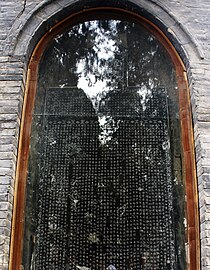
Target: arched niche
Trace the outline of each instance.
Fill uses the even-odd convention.
[[[88,161],[88,157],[79,158],[81,163],[76,175],[85,167],[90,167],[94,161],[97,165],[97,170],[101,168],[102,173],[95,174],[95,178],[101,177],[102,183],[98,180],[93,180],[93,175],[91,177],[89,195],[92,193],[91,188],[95,190],[92,195],[96,196],[98,203],[101,201],[95,187],[96,185],[106,186],[106,191],[114,196],[115,204],[119,208],[116,208],[116,213],[122,210],[127,211],[126,207],[129,203],[119,201],[123,196],[118,189],[115,193],[114,183],[110,179],[106,179],[107,171],[112,169],[111,178],[119,179],[115,181],[123,185],[123,181],[130,183],[129,178],[134,178],[138,180],[139,187],[134,191],[131,186],[122,187],[131,191],[125,196],[129,197],[131,201],[129,211],[131,212],[127,219],[120,227],[116,227],[117,222],[112,221],[115,227],[112,233],[112,236],[117,234],[121,227],[125,226],[126,221],[127,222],[135,225],[129,227],[131,239],[135,235],[137,240],[130,244],[135,247],[135,260],[130,258],[123,258],[123,264],[130,264],[123,267],[139,267],[143,269],[148,269],[162,267],[167,267],[172,270],[175,267],[181,267],[183,258],[186,260],[186,268],[191,269],[199,269],[199,229],[197,203],[197,191],[195,169],[191,114],[190,110],[189,95],[185,69],[183,63],[168,39],[164,35],[157,27],[142,17],[132,12],[123,10],[118,8],[101,7],[80,12],[72,15],[57,25],[48,33],[42,38],[36,47],[30,60],[27,78],[27,83],[22,120],[18,159],[17,176],[12,235],[10,259],[10,269],[19,269],[22,263],[22,252],[24,244],[30,255],[24,255],[31,258],[26,260],[31,260],[33,252],[29,251],[36,246],[37,238],[36,232],[39,231],[39,236],[41,231],[48,237],[52,234],[48,215],[47,220],[42,217],[31,235],[31,228],[25,233],[26,237],[24,242],[24,224],[27,228],[27,221],[32,226],[31,220],[26,221],[27,215],[31,218],[33,214],[28,212],[27,207],[32,202],[29,197],[32,196],[32,201],[38,201],[39,206],[32,205],[30,209],[35,208],[40,209],[40,203],[42,199],[39,199],[39,194],[43,191],[44,195],[49,188],[53,179],[58,178],[58,174],[56,177],[49,170],[45,173],[51,176],[49,183],[45,176],[41,177],[36,175],[36,170],[34,172],[32,167],[36,167],[36,161],[39,160],[38,151],[46,150],[46,144],[53,146],[60,137],[55,140],[49,141],[45,140],[52,130],[47,128],[51,125],[54,126],[57,134],[67,132],[65,139],[69,142],[61,145],[55,151],[55,155],[48,159],[49,153],[42,153],[43,159],[39,162],[48,162],[45,168],[55,167],[51,164],[56,161],[62,147],[66,148],[70,147],[67,152],[76,151],[81,148],[73,149],[76,144],[72,141],[68,141],[68,135],[71,131],[72,127],[72,121],[68,121],[63,123],[63,119],[57,120],[65,114],[65,118],[76,116],[69,114],[74,114],[74,110],[70,109],[71,113],[67,108],[74,108],[76,103],[80,107],[80,113],[79,118],[88,116],[88,112],[90,112],[90,118],[94,116],[98,124],[94,134],[90,136],[89,145],[91,145],[90,140],[95,140],[97,156],[94,160],[93,156],[89,165],[83,163]],[[88,66],[88,61],[84,63],[85,56],[85,52],[89,54],[92,45],[87,45],[87,38],[94,39],[89,43],[94,42],[97,35],[102,38],[98,44],[102,44],[107,35],[101,35],[106,27],[110,28],[111,23],[117,36],[112,35],[114,44],[120,44],[119,47],[109,53],[109,44],[104,47],[109,57],[105,56],[101,58],[105,63],[106,70],[101,73],[97,74],[98,78],[96,78],[96,71],[92,70],[93,74],[84,71],[84,65]],[[168,209],[165,213],[167,217],[166,222],[169,226],[168,234],[159,234],[152,248],[152,239],[157,237],[157,234],[152,235],[150,240],[150,232],[152,228],[150,223],[154,222],[154,226],[157,226],[164,221],[160,218],[161,213],[159,215],[159,219],[157,212],[164,212],[164,200]],[[105,250],[104,245],[100,231],[95,232],[92,228],[93,231],[88,231],[85,244],[92,243],[92,250],[97,249],[97,243],[101,241]],[[97,98],[89,94],[87,87],[91,88],[92,84],[106,80],[106,87],[107,91],[97,93]],[[64,208],[62,212],[66,211],[66,215],[62,217],[66,220],[69,216],[69,197],[73,204],[78,204],[78,197],[71,197],[73,191],[68,185],[64,190],[68,189],[68,201],[64,202]],[[52,60],[53,63],[57,56],[54,54],[54,58],[50,58],[49,55],[53,56],[53,52],[58,45],[62,48],[66,48],[66,53],[70,58],[65,58],[65,50],[59,55],[60,59],[58,63],[59,68],[55,73],[56,67],[48,63]],[[166,193],[163,201],[159,200],[163,191],[161,181],[157,184],[161,187],[149,192],[154,182],[153,175],[156,179],[159,172],[168,192]],[[168,253],[159,247],[155,249],[155,247],[162,237],[166,239],[165,244],[171,241],[170,251],[171,257],[167,255]],[[75,34],[76,30],[78,36],[80,36],[78,40],[73,37],[71,41],[76,42],[74,49],[75,55],[79,55],[78,59],[70,59],[73,51],[69,50],[68,39]],[[63,169],[73,166],[71,161],[65,156],[59,156],[57,161]],[[32,128],[31,134],[31,126],[36,127],[36,120],[31,120],[36,118],[42,117],[41,123],[45,122],[42,131]],[[105,257],[107,261],[98,266],[100,270],[117,263],[110,258]],[[140,168],[136,164],[145,164],[156,156],[163,156],[154,162],[152,166],[145,165]],[[126,29],[130,28],[129,34],[132,27],[139,29],[136,38],[134,33],[127,39],[128,34]],[[89,69],[93,66],[100,51],[93,52],[91,63],[89,62]],[[148,56],[147,61],[153,64],[144,72],[144,55]],[[66,69],[65,65],[62,61],[74,61],[74,66],[70,67],[73,71]],[[88,257],[87,255],[84,260],[78,263],[74,261],[74,267],[78,268],[84,266]],[[27,178],[31,178],[30,174],[37,180],[32,180],[32,189],[28,190]],[[112,153],[112,157],[120,156],[120,159],[111,159],[105,160],[106,153]],[[67,182],[71,187],[71,179],[74,169],[68,172]],[[91,125],[87,119],[86,130],[80,130],[80,133],[86,134]],[[57,117],[55,122],[46,120],[48,114]],[[133,55],[130,59],[130,66],[124,62],[128,54]],[[134,206],[133,198],[138,188],[138,198]],[[182,242],[185,236],[183,220],[186,220],[185,231],[186,229],[186,243]],[[47,215],[51,212],[46,206],[43,216]],[[52,195],[45,199],[41,209],[45,209],[45,204]],[[160,252],[152,257],[148,254],[151,249],[155,253]],[[70,258],[68,262],[63,262],[68,267],[72,267]],[[84,125],[85,118],[78,122],[78,126]],[[135,136],[135,140],[131,138],[131,142],[126,141],[127,137]],[[77,47],[78,41],[82,40],[81,36],[85,37],[79,47]],[[31,161],[29,166],[28,163],[30,149],[31,147]],[[80,50],[85,43],[87,47],[82,53]],[[38,149],[36,140],[40,138],[44,140],[39,143]],[[47,185],[46,187],[42,186],[41,181],[37,179],[42,179]],[[158,260],[158,256],[162,257],[160,265],[157,265]],[[56,201],[49,207],[56,209]],[[148,177],[150,174],[151,182],[142,179]],[[144,42],[140,46],[138,43],[141,37]],[[37,173],[42,175],[42,170],[46,171],[41,164],[42,169]],[[81,209],[84,209],[85,205],[89,201],[84,201]],[[65,261],[72,256],[66,255],[63,259]],[[157,167],[161,162],[165,164],[164,167]],[[100,59],[97,60],[102,71],[104,66],[100,65]],[[87,111],[83,111],[84,104],[88,107]],[[57,257],[56,252],[52,254],[52,259]],[[96,215],[87,211],[82,215],[87,217],[86,213]],[[157,216],[156,224],[151,218]],[[161,226],[160,231],[164,231],[165,224]],[[117,152],[115,147],[119,148],[120,144],[122,149]],[[96,261],[93,264],[85,267],[95,267]],[[91,31],[98,34],[91,37]],[[50,258],[49,253],[45,259],[46,262]],[[116,168],[112,167],[112,163],[117,163]],[[41,223],[45,224],[48,228],[41,227]],[[153,59],[157,52],[157,58],[153,63]],[[140,143],[139,138],[148,143]],[[131,260],[135,261],[135,265],[131,266]],[[107,213],[108,223],[110,223],[110,217]],[[124,152],[126,147],[130,149],[128,152]],[[186,192],[186,204],[183,202]],[[140,210],[133,211],[131,210],[140,207]],[[136,49],[131,49],[135,42]],[[94,75],[95,82],[92,82],[92,75]],[[98,101],[99,103],[98,108],[94,107]],[[131,117],[131,122],[124,120]],[[131,171],[123,174],[125,167],[127,171]],[[43,86],[43,82],[47,82],[47,86]],[[75,105],[71,104],[72,100],[75,100]],[[75,132],[72,137],[79,136]],[[131,165],[126,166],[126,160]],[[102,181],[108,181],[107,186]],[[182,238],[179,244],[177,238]],[[80,53],[84,54],[79,60]],[[65,226],[70,227],[68,221]],[[40,265],[41,269],[47,265]],[[122,73],[120,79],[118,72]],[[135,244],[139,241],[145,243]],[[68,247],[69,252],[74,251]],[[132,221],[135,216],[137,221]],[[82,137],[83,143],[86,137]],[[146,216],[142,215],[146,210]],[[140,214],[140,220],[136,217]],[[138,227],[135,222],[139,223],[139,229]],[[56,265],[57,269],[62,266]],[[131,135],[133,132],[138,135]],[[62,163],[60,158],[65,160]],[[79,232],[78,237],[83,233]],[[42,250],[45,244],[39,249]],[[173,146],[169,147],[169,142]],[[137,156],[137,151],[139,154],[139,159]],[[34,197],[34,192],[38,195]],[[121,236],[125,233],[121,231]],[[111,33],[110,29],[106,29],[109,32]],[[79,104],[82,100],[83,105]],[[27,200],[26,198],[26,192],[28,195]],[[141,51],[141,57],[138,56]],[[116,73],[118,78],[116,82]],[[94,186],[90,187],[92,182]],[[144,242],[148,240],[149,244]],[[123,257],[124,253],[119,255]],[[90,37],[85,36],[87,33]],[[42,252],[46,253],[47,249]],[[39,127],[41,124],[37,122]],[[145,195],[141,195],[145,191]],[[157,205],[161,205],[159,209]],[[59,256],[57,259],[61,261]],[[51,69],[51,74],[48,73]],[[75,80],[72,86],[71,83]],[[85,86],[84,81],[87,82]],[[39,209],[37,215],[39,216]],[[61,74],[58,73],[62,70]],[[75,98],[79,96],[79,99]]]

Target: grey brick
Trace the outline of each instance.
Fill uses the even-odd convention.
[[[16,158],[17,150],[17,142],[21,112],[22,108],[23,94],[25,90],[25,68],[31,52],[39,39],[38,34],[40,35],[39,28],[44,22],[49,22],[49,26],[53,24],[51,17],[71,4],[77,2],[72,0],[56,0],[52,1],[42,0],[26,0],[26,5],[24,10],[23,1],[17,0],[0,0],[0,228],[5,227],[9,219],[11,221],[11,208],[7,210],[3,210],[7,201],[10,204],[13,200]],[[159,23],[163,23],[168,30],[168,34],[172,33],[179,43],[186,54],[187,59],[189,63],[188,74],[193,114],[197,171],[198,175],[200,211],[201,215],[201,230],[202,270],[210,270],[210,166],[210,49],[210,0],[184,0],[180,1],[176,0],[132,0],[132,2],[152,13]],[[4,270],[8,269],[9,235],[1,250],[1,237],[5,237],[11,233],[0,229],[0,269]]]

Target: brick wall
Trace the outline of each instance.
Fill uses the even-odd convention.
[[[22,105],[25,87],[25,80],[28,60],[35,45],[43,33],[58,20],[67,15],[71,9],[70,4],[78,1],[68,0],[0,0],[0,269],[8,269],[9,248],[15,178],[15,174],[19,129]],[[199,194],[200,214],[201,225],[202,269],[210,269],[210,149],[210,38],[210,0],[132,0],[132,2],[148,11],[159,24],[164,28],[168,35],[174,43],[183,53],[183,57],[189,68],[189,76],[191,100],[193,114],[196,155]]]

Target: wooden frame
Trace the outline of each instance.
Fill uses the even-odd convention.
[[[14,205],[12,225],[11,243],[10,248],[10,259],[9,270],[21,270],[24,221],[25,195],[27,175],[29,151],[31,127],[34,103],[37,85],[38,69],[40,60],[45,49],[54,36],[70,26],[80,22],[85,19],[98,16],[102,17],[106,14],[115,14],[121,17],[131,18],[137,21],[156,36],[168,52],[175,66],[176,70],[179,93],[180,121],[181,121],[181,134],[183,154],[183,172],[186,183],[186,193],[187,199],[186,204],[188,224],[187,234],[189,246],[189,262],[188,269],[193,270],[200,270],[200,248],[199,225],[197,183],[195,163],[193,131],[188,82],[185,67],[180,57],[169,40],[161,30],[155,25],[146,19],[137,14],[124,9],[109,7],[102,7],[98,8],[92,8],[75,13],[66,18],[60,22],[44,35],[35,48],[31,57],[28,68],[26,87],[22,114],[18,154],[16,175]]]

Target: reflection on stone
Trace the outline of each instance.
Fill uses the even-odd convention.
[[[31,234],[35,239],[34,244],[26,240],[23,262],[26,269],[42,270],[61,269],[99,270],[152,269],[179,269],[182,254],[178,254],[175,236],[173,213],[173,159],[171,153],[169,134],[169,123],[174,124],[168,109],[169,92],[168,88],[174,70],[164,63],[165,56],[155,38],[146,32],[138,24],[116,20],[96,20],[80,23],[67,32],[56,37],[54,42],[46,53],[45,60],[40,67],[40,79],[33,126],[34,131],[29,169],[28,192],[31,184],[36,213],[29,213],[37,220],[33,226],[26,221],[26,238]],[[33,156],[36,160],[33,164]]]
[[[148,97],[145,110],[141,104],[141,98],[137,89],[119,90],[112,91],[103,97],[97,111],[92,109],[92,104],[82,90],[71,88],[53,88],[48,90],[46,97],[45,122],[43,138],[43,169],[41,176],[43,180],[40,184],[40,217],[38,221],[37,235],[39,235],[36,247],[37,265],[59,267],[64,267],[67,261],[71,269],[76,265],[84,265],[90,269],[101,268],[106,268],[107,264],[114,263],[117,269],[123,269],[140,267],[140,254],[147,251],[147,269],[155,268],[157,264],[166,267],[165,257],[170,258],[171,262],[170,267],[174,266],[174,245],[171,214],[172,206],[171,198],[172,194],[169,148],[163,146],[168,139],[167,110],[167,101],[165,89],[154,89]],[[104,136],[109,138],[103,145],[99,137],[103,134],[97,119],[102,116],[101,121],[107,122]],[[48,240],[52,247],[48,252]],[[139,110],[137,114],[135,109],[138,103]],[[75,259],[67,260],[70,255]],[[151,113],[156,110],[155,116]],[[117,129],[114,123],[118,123]]]

